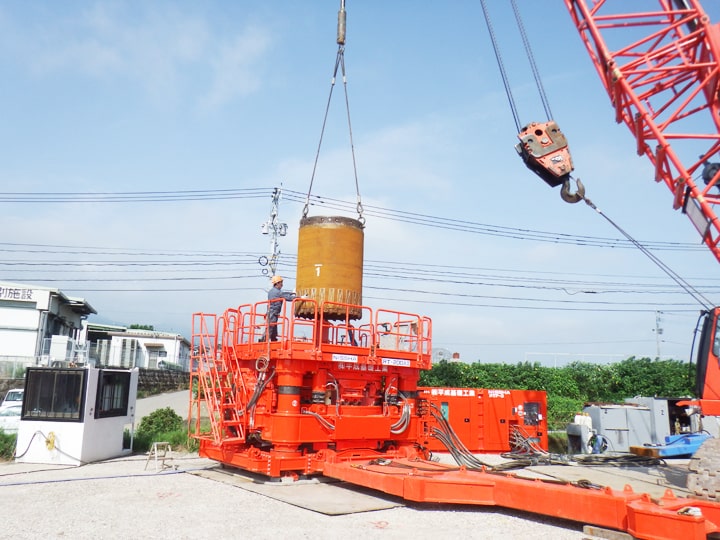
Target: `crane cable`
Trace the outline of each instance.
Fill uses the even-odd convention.
[[[545,92],[535,60],[519,10],[517,6],[516,0],[511,0],[513,10],[518,28],[521,35],[526,55],[530,64],[533,75],[543,107],[545,113],[548,120],[553,118],[547,96]]]
[[[520,120],[516,104],[511,89],[509,81],[491,19],[485,0],[480,0],[481,5],[496,59],[501,75],[506,94],[516,126],[516,131],[520,132],[523,126]],[[515,0],[511,0],[512,7],[518,28],[522,39],[525,52],[528,59],[543,107],[548,120],[552,119],[552,115],[546,93],[542,84],[540,76],[521,16]]]
[[[585,189],[581,181],[577,179],[577,190],[574,194],[569,192],[569,181],[564,183],[561,193],[563,200],[573,203],[582,200],[604,218],[626,238],[703,307],[707,310],[711,308],[712,304],[708,299],[656,256],[599,209],[592,201],[585,196]],[[511,0],[513,11],[523,42],[526,55],[530,64],[543,107],[548,119],[552,119],[549,103],[541,81],[539,73],[525,29],[515,0]],[[522,129],[519,117],[500,52],[488,9],[485,0],[480,0],[484,16],[492,42],[493,48],[518,132]]]
[[[344,56],[346,21],[345,0],[341,0],[340,9],[338,13],[338,19],[337,40],[338,48],[331,85],[324,116],[318,145],[314,163],[309,187],[303,211],[303,218],[307,217],[310,203],[310,198],[327,121],[334,88],[339,68],[341,71],[344,89],[346,110],[352,158],[357,200],[357,204],[358,220],[364,225],[363,210],[360,193],[352,130],[350,112]]]
[[[485,0],[480,0],[485,20],[491,40],[494,52],[501,75],[506,94],[515,123],[516,131],[520,133],[519,137],[523,140],[523,133],[529,125],[521,122],[502,57],[487,5]],[[510,0],[518,29],[522,39],[525,53],[531,68],[538,92],[547,120],[547,124],[553,124],[553,129],[559,131],[554,122],[548,99],[542,83],[540,75],[516,1]],[[578,203],[584,195],[584,187],[581,181],[572,177],[569,172],[558,181],[562,184],[561,195],[562,199],[569,203]],[[541,177],[545,181],[554,187],[557,174],[549,170],[547,164],[542,164],[536,161],[536,156],[525,155],[522,151],[518,150],[527,166]],[[571,180],[575,180],[576,185],[575,192],[572,191]],[[568,150],[566,158],[570,158]],[[516,146],[517,150],[523,146]],[[549,182],[547,176],[552,177]]]
[[[582,194],[578,193],[577,196],[606,220],[619,232],[644,254],[657,266],[706,310],[710,310],[714,304],[699,291],[673,270],[641,243],[634,238],[597,207],[590,199],[584,196],[584,190]]]

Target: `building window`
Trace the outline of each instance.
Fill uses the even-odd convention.
[[[82,420],[82,411],[84,407],[85,369],[77,369],[28,368],[26,374],[26,388],[22,413],[22,420],[57,420],[78,421]]]
[[[99,383],[97,393],[97,399],[95,417],[100,418],[122,416],[126,416],[128,411],[128,402],[130,387],[130,372],[109,371],[101,370]]]

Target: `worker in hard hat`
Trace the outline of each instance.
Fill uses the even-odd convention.
[[[286,292],[282,291],[283,283],[283,278],[278,275],[274,275],[271,279],[271,287],[268,292],[268,299],[269,303],[267,312],[268,334],[269,341],[277,341],[277,337],[278,331],[277,324],[282,308],[284,300],[292,301],[296,298],[296,294],[291,292]]]

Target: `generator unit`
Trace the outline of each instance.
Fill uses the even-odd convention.
[[[430,388],[420,387],[418,391],[419,398],[426,401],[451,425],[456,435],[469,451],[481,453],[500,453],[520,450],[531,445],[534,449],[548,450],[547,419],[547,400],[545,391],[533,390],[486,389],[462,388]],[[448,449],[434,433],[443,422],[435,418],[426,424],[429,430],[420,442],[425,447],[434,452],[444,452]]]

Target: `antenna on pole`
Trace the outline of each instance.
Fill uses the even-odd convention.
[[[261,230],[262,234],[270,236],[270,257],[263,256],[259,258],[258,263],[263,267],[262,272],[263,275],[275,275],[278,261],[281,252],[279,246],[279,237],[286,236],[287,232],[287,224],[278,221],[279,209],[279,203],[282,193],[281,188],[275,188],[272,195],[272,206],[269,219],[261,225]]]
[[[661,337],[664,331],[661,325],[662,321],[661,315],[664,313],[661,311],[656,311],[655,330],[656,338],[657,358],[659,361],[661,350],[660,345],[662,341]]]

